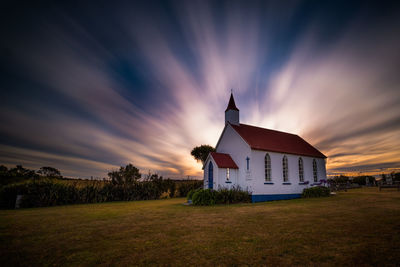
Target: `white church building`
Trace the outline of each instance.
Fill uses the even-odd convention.
[[[304,188],[311,186],[324,184],[326,180],[326,156],[297,135],[248,125],[239,123],[239,111],[231,94],[228,106],[225,112],[225,126],[216,146],[216,151],[209,154],[204,164],[204,188],[216,189],[238,187],[251,192],[252,202],[286,199],[299,198]]]

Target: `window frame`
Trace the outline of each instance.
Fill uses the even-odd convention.
[[[298,163],[299,171],[299,182],[304,182],[304,163],[302,157],[299,157]]]
[[[286,155],[285,154],[282,160],[283,181],[285,183],[289,182],[288,171],[288,160]]]
[[[269,153],[266,153],[265,157],[264,158],[264,163],[265,177],[264,175],[265,182],[271,182],[272,178],[271,180],[271,159]]]
[[[318,172],[316,159],[313,159],[312,168],[313,166],[313,178],[314,182],[318,182]]]

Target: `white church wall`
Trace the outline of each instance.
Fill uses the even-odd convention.
[[[326,180],[326,174],[325,159],[321,158],[317,158],[309,157],[302,156],[304,164],[304,179],[305,181],[309,181],[309,185],[310,184],[314,183],[313,170],[313,159],[315,159],[317,163],[317,177],[318,181],[322,180]]]
[[[319,180],[324,179],[322,180],[327,180],[326,171],[326,160],[324,159],[318,158],[317,160],[317,164],[318,178]]]
[[[208,180],[209,166],[208,168],[210,160],[209,159],[205,162],[204,167],[204,172],[203,170],[204,174],[203,181],[204,181],[203,183],[203,187],[204,189],[208,188]]]
[[[236,184],[240,186],[242,189],[246,189],[251,186],[251,182],[245,179],[246,175],[246,157],[250,157],[251,151],[250,147],[228,123],[225,129],[216,148],[216,152],[229,154],[240,169],[237,172],[237,178]]]
[[[309,185],[313,183],[314,183],[313,172],[313,167],[312,163],[314,158],[310,157],[301,156],[303,160],[304,179],[304,181],[309,181]]]
[[[231,184],[228,184],[228,188],[232,188],[233,186],[237,186],[238,184],[238,176],[239,170],[237,169],[230,169],[231,176],[230,177]]]
[[[234,186],[238,184],[238,170],[236,169],[229,169],[229,174],[230,172],[229,179],[228,181],[226,178],[226,170],[228,169],[224,168],[220,168],[219,171],[219,175],[218,173],[219,180],[216,189],[223,188],[231,189]]]
[[[217,189],[223,187],[225,185],[226,177],[226,169],[224,168],[219,168],[218,171],[218,178],[219,178],[216,184],[218,186],[214,189]]]
[[[295,155],[272,152],[268,152],[271,160],[271,184],[265,184],[265,156],[267,152],[265,151],[252,150],[250,162],[251,162],[252,176],[252,193],[256,195],[261,194],[301,194],[304,188],[309,187],[313,182],[313,171],[312,166],[313,158],[304,156]],[[316,157],[318,174],[318,181],[322,179],[326,179],[325,164],[325,160]],[[287,183],[291,183],[286,185],[283,180],[283,171],[282,160],[284,155],[286,155],[288,162],[288,179]],[[298,161],[300,157],[303,159],[304,181],[308,181],[309,185],[300,184]]]

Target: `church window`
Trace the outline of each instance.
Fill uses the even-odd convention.
[[[249,170],[249,164],[250,158],[248,157],[246,157],[247,166],[247,170]]]
[[[299,180],[300,182],[304,182],[304,174],[303,161],[301,157],[300,156],[298,164],[299,166]]]
[[[288,161],[286,156],[284,156],[282,161],[283,171],[283,182],[288,182]]]
[[[270,182],[271,180],[271,160],[269,155],[268,152],[265,156],[265,181]]]
[[[317,170],[317,164],[315,159],[313,159],[313,176],[314,182],[317,182],[318,181]]]
[[[230,176],[230,170],[228,167],[226,170],[226,180],[228,180],[229,182]]]

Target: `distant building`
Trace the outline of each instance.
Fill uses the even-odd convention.
[[[239,123],[239,111],[231,94],[228,106],[225,112],[225,126],[216,146],[216,152],[210,153],[204,164],[204,188],[216,189],[221,188],[230,188],[238,186],[251,192],[253,202],[298,198],[305,187],[321,184],[321,180],[326,180],[325,155],[297,135]]]

